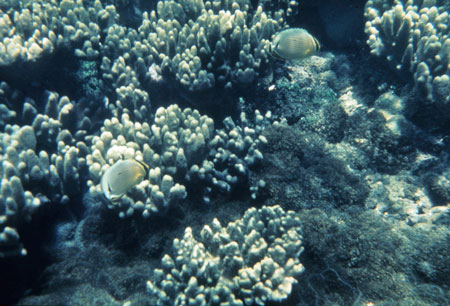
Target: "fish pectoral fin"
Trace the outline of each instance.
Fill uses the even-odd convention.
[[[273,57],[274,59],[284,61],[286,60],[280,56],[275,50],[272,50],[272,52],[269,52],[269,55]]]
[[[116,203],[120,202],[121,198],[125,195],[123,194],[119,195],[115,195],[110,197],[110,202],[114,204],[118,204]]]

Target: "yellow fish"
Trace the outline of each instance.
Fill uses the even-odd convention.
[[[133,160],[120,160],[106,170],[101,179],[101,186],[105,197],[113,203],[117,203],[126,192],[141,182],[146,175],[150,167],[141,161]]]
[[[300,28],[291,28],[278,32],[269,46],[269,51],[272,56],[279,59],[288,60],[300,60],[312,55],[319,51],[321,47],[317,39],[304,29]]]

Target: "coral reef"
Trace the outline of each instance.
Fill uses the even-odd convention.
[[[411,301],[407,303],[434,304],[444,303],[448,298],[448,288],[438,286],[447,278],[443,275],[449,271],[448,265],[443,262],[449,259],[449,248],[448,241],[450,237],[446,226],[435,226],[433,230],[390,222],[388,219],[382,219],[372,211],[355,210],[326,212],[320,208],[300,211],[299,216],[302,223],[305,251],[301,262],[307,267],[299,287],[299,295],[303,302],[324,304],[335,303],[342,305],[350,304],[385,303],[399,303],[395,301]],[[318,259],[324,262],[311,264]],[[312,288],[311,293],[305,288]],[[425,252],[429,257],[424,256]]]
[[[146,33],[144,43],[149,46],[150,56],[159,67],[162,74],[171,73],[179,84],[191,91],[199,91],[215,87],[216,83],[222,87],[231,87],[232,84],[242,86],[253,82],[258,74],[268,62],[267,46],[272,35],[283,26],[283,11],[276,11],[273,16],[263,10],[262,6],[252,7],[251,1],[190,1],[186,2],[168,1],[160,1],[157,6],[157,11],[148,15],[144,13],[144,20],[138,32]]]
[[[259,172],[250,177],[251,185],[256,186],[261,179],[264,183],[258,190],[260,201],[270,201],[272,195],[277,194],[276,201],[283,203],[288,208],[298,210],[318,206],[331,208],[342,205],[363,205],[393,222],[400,222],[419,227],[448,224],[450,212],[446,183],[448,179],[448,143],[445,136],[440,139],[425,135],[409,118],[416,111],[415,102],[408,94],[400,95],[401,90],[379,86],[378,90],[363,98],[362,94],[368,95],[354,86],[348,70],[352,67],[345,56],[335,56],[331,54],[324,54],[320,57],[311,56],[302,67],[289,67],[285,76],[279,77],[265,93],[275,101],[272,105],[268,103],[257,106],[274,112],[274,116],[285,116],[290,124],[267,127],[263,133],[269,143],[263,148],[264,162]]]
[[[157,305],[194,305],[217,304],[244,305],[263,305],[270,301],[282,301],[288,297],[298,277],[304,269],[298,258],[303,251],[301,231],[301,224],[293,211],[286,212],[279,206],[265,206],[260,209],[251,208],[244,214],[243,218],[230,223],[223,228],[218,220],[214,219],[210,225],[205,225],[201,231],[199,238],[195,238],[190,227],[186,228],[183,238],[173,240],[173,256],[166,254],[162,259],[163,269],[155,270],[152,280],[147,282],[147,289],[157,300]]]
[[[393,73],[387,73],[383,61],[367,57],[364,50],[343,49],[361,47],[360,34],[365,34],[361,2],[261,0],[180,0],[156,1],[124,0],[16,0],[0,2],[0,287],[0,304],[49,304],[168,305],[201,304],[272,305],[449,304],[448,280],[450,255],[450,142],[448,121],[422,118],[429,117],[422,109],[449,117],[449,3],[442,0],[368,0],[365,7],[366,29],[371,53],[387,58],[389,64],[412,81],[410,85]],[[267,42],[297,14],[298,7],[306,18],[294,21],[318,36],[326,49],[299,63],[270,60]],[[101,190],[101,177],[122,159],[134,159],[121,165],[140,164],[139,178],[113,191],[114,201],[108,201]],[[340,56],[328,51],[342,47]],[[429,100],[416,95],[420,90]]]
[[[450,111],[450,23],[449,15],[450,5],[448,1],[442,0],[425,1],[403,0],[369,0],[366,5],[365,12],[366,23],[365,30],[368,36],[368,43],[373,54],[386,57],[395,69],[413,78],[417,88],[424,93],[428,100],[435,103],[441,111],[448,115]]]
[[[75,49],[75,53],[80,56],[91,58],[98,57],[101,31],[117,21],[118,16],[113,6],[103,7],[100,1],[95,1],[92,6],[87,6],[80,0],[66,0],[60,1],[52,0],[43,2],[35,1],[13,1],[11,6],[1,6],[0,11],[0,66],[6,66],[18,63],[36,62],[45,56],[51,55],[58,49],[63,47]]]
[[[345,56],[321,54],[319,59],[312,57],[304,67],[286,67],[286,76],[277,79],[267,95],[276,97],[274,105],[258,105],[263,109],[267,106],[278,116],[285,116],[290,124],[268,127],[263,133],[268,142],[263,150],[264,162],[262,169],[250,178],[256,180],[263,179],[266,183],[259,198],[264,205],[274,202],[283,203],[284,208],[296,211],[302,222],[305,251],[300,259],[307,270],[292,294],[292,301],[308,304],[338,304],[395,303],[406,300],[427,304],[439,303],[448,300],[448,287],[439,285],[445,278],[441,272],[449,270],[443,262],[449,258],[448,229],[450,210],[448,199],[448,136],[432,137],[419,129],[409,118],[417,102],[399,86],[381,86],[385,81],[381,75],[372,92],[365,91],[365,87],[358,87],[349,74],[358,65],[349,62]],[[432,260],[422,257],[426,252]],[[433,244],[436,250],[426,249]],[[357,69],[368,69],[363,66]]]
[[[86,117],[78,123],[75,118],[83,115],[83,111],[65,96],[61,97],[54,92],[47,92],[44,99],[44,111],[39,114],[35,101],[27,97],[21,102],[20,93],[13,93],[6,83],[1,83],[3,98],[10,107],[21,111],[21,121],[23,125],[11,124],[4,125],[0,137],[1,141],[0,150],[1,167],[0,172],[2,180],[0,202],[0,209],[2,238],[0,245],[0,257],[6,257],[18,254],[26,254],[20,243],[18,234],[16,230],[22,223],[30,221],[32,215],[40,205],[51,202],[67,204],[70,198],[80,194],[83,180],[80,173],[84,167],[87,148],[81,142],[77,143],[76,138],[84,138],[86,131],[90,126],[90,120]],[[13,104],[15,98],[21,103],[17,105]],[[73,137],[71,131],[75,131]]]
[[[285,4],[280,4],[275,6],[269,5],[273,10],[263,11],[264,3],[259,4],[247,0],[235,1],[197,1],[159,1],[155,11],[143,12],[140,26],[135,29],[119,25],[110,26],[101,49],[101,64],[102,82],[107,92],[116,93],[120,104],[130,103],[123,100],[136,101],[139,109],[148,98],[144,89],[167,88],[177,88],[176,92],[184,92],[183,97],[198,106],[219,105],[216,100],[222,101],[228,95],[222,95],[223,89],[244,88],[254,83],[259,75],[270,70],[270,57],[268,53],[268,45],[272,35],[284,26]],[[209,94],[209,99],[200,99],[196,94]]]
[[[254,3],[248,0],[234,1],[159,1],[154,11],[139,13],[139,24],[132,28],[120,22],[114,5],[103,4],[99,1],[89,2],[66,0],[59,2],[54,0],[44,3],[30,1],[1,6],[0,39],[0,50],[3,50],[0,68],[8,77],[8,81],[20,79],[23,71],[32,69],[36,74],[42,74],[51,59],[60,55],[77,57],[81,59],[98,61],[101,75],[98,85],[110,101],[109,106],[117,117],[121,115],[124,108],[133,109],[131,115],[141,119],[150,114],[149,90],[164,81],[164,87],[185,89],[185,93],[201,92],[208,90],[236,87],[241,88],[253,83],[260,74],[270,70],[268,50],[268,43],[272,35],[283,27],[285,16],[293,14],[297,6],[296,1],[261,1]],[[189,99],[200,104],[206,102],[191,95]],[[143,4],[133,3],[137,13]]]
[[[245,184],[250,169],[261,163],[263,157],[258,148],[266,139],[260,135],[263,128],[264,117],[258,113],[255,120],[255,128],[251,128],[244,115],[242,115],[240,124],[236,125],[229,116],[224,122],[225,128],[215,130],[213,119],[189,108],[182,110],[176,104],[165,108],[161,107],[156,111],[154,122],[132,122],[127,114],[123,114],[120,121],[115,117],[106,120],[101,130],[101,135],[92,137],[91,152],[86,159],[92,179],[88,182],[91,194],[102,196],[100,178],[109,166],[121,159],[136,159],[150,165],[149,178],[144,180],[123,197],[118,204],[108,203],[108,207],[119,209],[120,217],[131,216],[136,210],[146,218],[152,214],[166,212],[171,203],[187,197],[186,187],[193,186],[203,196],[202,200],[209,203],[211,194],[219,192],[228,193],[239,184]]]

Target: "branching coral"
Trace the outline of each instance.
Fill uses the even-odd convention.
[[[173,255],[165,255],[162,259],[163,269],[155,270],[152,280],[147,282],[148,291],[156,298],[158,305],[209,305],[213,304],[228,305],[264,305],[270,301],[281,301],[287,298],[291,292],[293,284],[297,283],[296,278],[305,270],[298,257],[303,250],[300,221],[293,211],[286,212],[279,206],[265,206],[260,209],[251,208],[244,214],[243,218],[230,223],[224,228],[216,218],[210,225],[204,225],[198,238],[194,237],[191,227],[186,228],[184,238],[173,240]]]
[[[450,5],[448,1],[442,0],[368,0],[365,10],[366,24],[366,32],[368,36],[368,42],[373,54],[386,57],[389,62],[399,71],[413,77],[417,88],[424,93],[428,100],[436,103],[439,108],[448,114],[450,110],[450,23],[449,15]]]
[[[87,148],[81,143],[77,144],[69,129],[74,126],[73,119],[75,113],[83,114],[66,96],[60,97],[54,93],[49,92],[46,101],[45,111],[41,113],[35,108],[33,100],[29,99],[23,102],[22,121],[29,124],[21,126],[14,124],[8,124],[4,126],[4,131],[0,133],[0,175],[1,179],[0,210],[0,257],[6,257],[20,254],[25,255],[26,251],[21,244],[17,227],[31,219],[33,214],[41,205],[49,202],[68,203],[71,197],[79,195],[82,189],[82,179],[80,173],[85,162],[84,156]],[[79,125],[76,129],[75,137],[81,137],[83,125]],[[3,94],[8,95],[8,86],[3,82]]]
[[[118,19],[114,6],[103,7],[100,1],[96,0],[92,6],[85,6],[82,0],[66,0],[60,1],[53,0],[44,2],[36,1],[20,1],[15,5],[0,10],[0,67],[20,62],[34,62],[46,55],[51,54],[63,46],[73,46],[77,55],[93,58],[99,55],[98,50],[100,43],[100,35],[103,30]]]
[[[132,122],[127,114],[123,114],[120,122],[116,117],[106,120],[99,136],[92,137],[91,153],[87,157],[91,178],[89,184],[93,195],[102,196],[100,179],[105,170],[120,159],[135,159],[145,162],[150,166],[149,179],[141,182],[116,204],[108,203],[109,208],[118,209],[121,217],[130,216],[136,211],[147,217],[152,214],[165,212],[170,204],[186,197],[186,186],[203,186],[200,191],[204,194],[203,200],[208,202],[211,192],[229,192],[239,183],[245,182],[250,168],[261,162],[262,155],[258,148],[266,139],[260,135],[264,118],[260,114],[256,120],[256,128],[250,128],[247,120],[242,115],[241,126],[236,124],[229,117],[225,122],[227,129],[215,131],[213,119],[189,108],[182,110],[176,104],[165,108],[161,107],[156,112],[153,122]]]

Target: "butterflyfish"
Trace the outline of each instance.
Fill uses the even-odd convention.
[[[269,46],[269,51],[272,56],[279,59],[290,60],[300,60],[310,56],[314,54],[319,51],[321,46],[317,39],[306,30],[301,28],[290,28],[284,30],[277,33]]]
[[[140,161],[131,159],[129,160],[121,160],[116,162],[116,163],[106,170],[101,179],[101,186],[105,197],[113,203],[117,203],[129,190],[141,182],[147,174],[149,169],[148,165]]]

